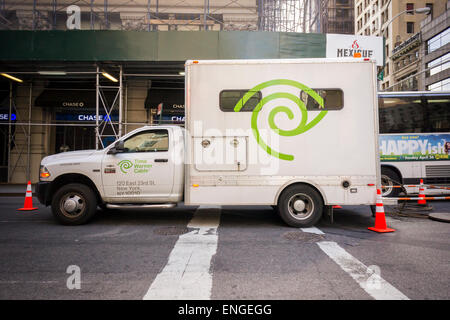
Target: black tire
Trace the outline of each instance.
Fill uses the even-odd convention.
[[[97,210],[97,199],[93,190],[89,187],[83,184],[71,183],[60,188],[53,196],[51,204],[53,216],[62,224],[67,225],[79,225],[87,223],[95,214]]]
[[[307,185],[293,185],[284,190],[281,195],[278,202],[279,214],[280,216],[286,224],[292,227],[310,227],[316,224],[322,216],[324,207],[323,200],[320,194],[313,188]]]
[[[402,189],[400,188],[395,188],[392,186],[399,186],[401,183],[401,178],[393,169],[386,167],[382,167],[381,170],[381,183],[383,186],[387,186],[387,188],[382,188],[382,196],[385,197],[396,197],[398,196]]]

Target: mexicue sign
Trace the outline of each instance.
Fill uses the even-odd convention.
[[[373,55],[373,50],[366,50],[360,49],[360,47],[357,42],[357,40],[355,40],[352,45],[351,49],[341,48],[337,48],[337,57],[353,57],[358,58],[356,57],[363,58],[371,58]]]
[[[377,66],[383,66],[384,62],[383,43],[383,37],[349,35],[327,34],[326,43],[326,57],[329,58],[366,58],[375,59]]]

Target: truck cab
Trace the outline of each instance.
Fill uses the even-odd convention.
[[[131,206],[165,207],[174,205],[178,202],[183,200],[184,176],[184,129],[178,126],[146,126],[135,130],[122,137],[109,146],[101,150],[93,150],[66,152],[46,157],[41,162],[40,181],[37,186],[38,198],[43,205],[52,205],[52,212],[59,221],[66,224],[79,224],[87,222],[95,213],[97,206],[116,208]]]

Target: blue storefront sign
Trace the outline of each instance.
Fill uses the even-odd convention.
[[[96,114],[94,113],[56,113],[56,120],[59,121],[81,122],[95,122],[96,120]],[[108,116],[104,114],[100,114],[99,117],[99,121],[118,121],[118,116],[119,115],[115,114]]]
[[[8,121],[9,119],[9,113],[0,113],[0,121]],[[12,113],[11,116],[11,121],[16,121],[16,114]]]
[[[157,122],[162,121],[160,122],[167,123],[178,123],[176,124],[184,123],[185,121],[185,116],[183,115],[178,115],[164,114],[161,116],[157,115],[154,117],[154,121]]]

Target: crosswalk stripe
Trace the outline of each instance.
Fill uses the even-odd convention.
[[[206,300],[211,298],[212,283],[211,264],[212,257],[216,254],[217,249],[218,237],[217,229],[220,222],[220,207],[199,207],[187,227],[195,230],[180,236],[169,256],[167,264],[157,276],[143,298],[145,300],[164,300],[168,299],[173,300]]]
[[[409,300],[409,298],[382,278],[373,270],[375,266],[368,267],[355,258],[335,242],[329,241],[322,241],[317,243],[320,248],[336,263],[354,279],[360,286],[363,289],[376,300]]]
[[[307,228],[302,228],[300,229],[304,232],[311,233],[321,235],[325,234],[321,231],[321,230],[315,227],[311,227]]]

